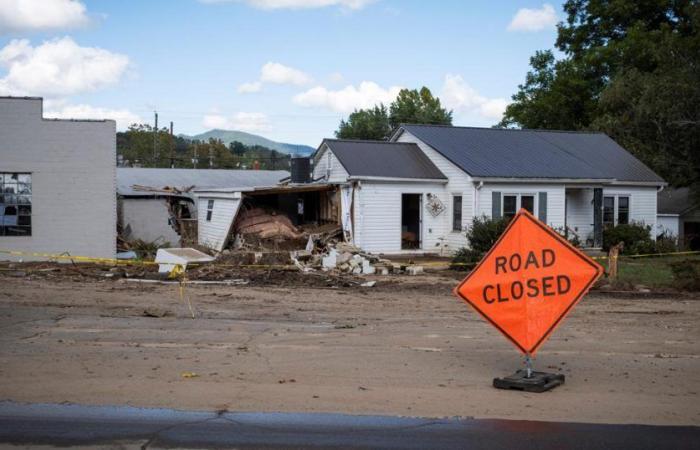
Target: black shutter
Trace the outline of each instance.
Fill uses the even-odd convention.
[[[546,224],[547,222],[547,192],[539,192],[538,216],[539,220]]]
[[[495,219],[499,219],[502,217],[501,210],[501,192],[497,192],[495,191],[493,192],[492,193],[492,218]]]

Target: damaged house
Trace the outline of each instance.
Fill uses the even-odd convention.
[[[306,159],[293,159],[292,177],[280,185],[245,189],[195,189],[194,195],[199,199],[199,243],[220,251],[244,235],[245,226],[261,225],[270,235],[313,234],[313,229],[304,233],[304,227],[336,226],[342,230],[342,239],[367,252],[382,254],[423,253],[449,254],[467,245],[465,232],[476,217],[511,218],[524,207],[552,227],[571,237],[576,236],[585,248],[601,248],[604,227],[636,222],[656,227],[657,193],[666,184],[660,177],[603,133],[499,129],[428,125],[401,125],[388,142],[325,139],[314,154],[311,168]]]
[[[286,171],[194,169],[140,168],[117,168],[118,225],[121,237],[126,240],[141,240],[147,242],[155,242],[162,245],[168,243],[173,246],[190,245],[197,242],[197,224],[198,212],[197,199],[194,193],[194,189],[207,188],[234,187],[238,189],[245,189],[252,186],[262,186],[275,185],[290,174]]]

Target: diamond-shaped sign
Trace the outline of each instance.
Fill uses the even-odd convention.
[[[602,267],[528,212],[523,208],[513,219],[501,237],[476,267],[455,289],[455,294],[464,300],[502,333],[524,354],[534,354],[573,307],[603,273]]]

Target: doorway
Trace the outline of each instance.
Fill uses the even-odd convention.
[[[421,248],[421,214],[422,194],[402,194],[401,217],[401,248],[404,250],[413,250]]]

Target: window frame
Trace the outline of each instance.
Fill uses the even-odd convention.
[[[33,233],[32,217],[33,213],[33,187],[33,172],[6,172],[0,171],[0,191],[2,210],[0,228],[0,237],[31,237]],[[5,217],[15,217],[14,224],[6,224]],[[4,215],[8,208],[14,208],[14,214]],[[6,191],[10,186],[14,186],[13,192]],[[15,228],[15,232],[8,233],[9,228]],[[27,233],[21,234],[17,232],[23,230]],[[13,200],[6,204],[8,198]],[[8,184],[8,188],[4,187]]]
[[[205,220],[210,223],[213,215],[213,211],[215,203],[215,199],[208,199],[207,203],[206,216]]]
[[[614,226],[631,223],[631,216],[632,194],[613,194],[605,195],[604,192],[603,201],[603,226]],[[605,222],[605,199],[612,198],[613,202],[611,214],[612,214],[612,220]],[[626,199],[627,203],[626,212],[627,217],[625,222],[620,222],[620,199]]]
[[[463,221],[464,197],[461,193],[453,193],[452,196],[452,232],[461,232],[465,229],[462,224]],[[458,197],[459,199],[459,209],[456,208],[455,203]],[[459,212],[458,217],[456,216]]]
[[[630,195],[620,195],[616,197],[616,225],[623,224],[630,224],[631,208],[631,200]],[[620,200],[624,198],[627,202],[626,211],[626,220],[624,223],[620,222]]]
[[[516,215],[522,208],[522,197],[533,197],[533,211],[530,212],[537,217],[537,213],[539,205],[539,196],[537,192],[523,191],[525,192],[501,192],[501,217],[504,218],[506,217],[505,212],[505,197],[513,196],[516,197],[515,212]]]

